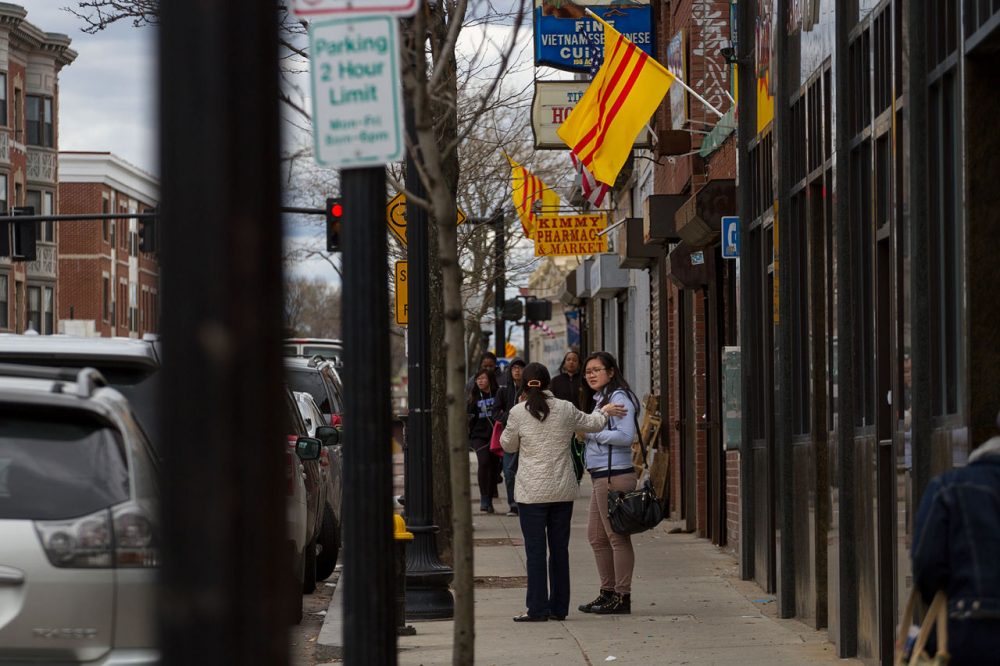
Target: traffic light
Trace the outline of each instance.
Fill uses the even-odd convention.
[[[32,221],[17,221],[13,222],[14,232],[13,254],[12,259],[16,261],[35,261],[37,257],[36,245],[39,223]],[[33,205],[24,207],[12,207],[11,216],[32,216],[36,214]]]
[[[340,198],[327,198],[325,210],[326,218],[326,228],[327,252],[334,252],[339,251],[339,239],[340,225],[343,217],[344,211]]]
[[[534,322],[547,321],[552,319],[552,305],[551,301],[543,299],[529,299],[526,303],[526,319]]]
[[[153,215],[153,217],[147,218],[139,218],[138,222],[139,252],[156,252],[158,248],[156,240],[157,230],[157,221],[158,207],[144,208],[143,213]]]
[[[523,306],[521,301],[515,298],[516,299],[505,300],[502,313],[502,319],[509,321],[516,321],[520,319],[523,313]]]

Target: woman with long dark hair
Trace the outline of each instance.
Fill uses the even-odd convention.
[[[498,457],[490,452],[489,448],[495,419],[494,414],[497,385],[494,373],[488,369],[480,369],[473,378],[473,385],[468,394],[467,405],[469,416],[469,435],[470,447],[475,451],[478,463],[477,477],[480,494],[480,509],[486,513],[494,513],[493,497],[497,490],[500,461]]]
[[[515,496],[519,509],[519,518],[525,544],[528,580],[526,597],[527,613],[513,618],[517,623],[564,619],[568,612],[570,592],[569,560],[568,549],[573,503],[579,491],[569,448],[570,439],[575,431],[594,432],[604,428],[610,416],[622,416],[627,412],[619,405],[607,404],[590,414],[579,411],[569,402],[555,398],[550,391],[550,377],[547,369],[540,363],[529,363],[523,371],[524,399],[510,410],[506,427],[501,436],[501,443],[505,451],[519,454],[519,465],[515,485]]]
[[[555,397],[571,402],[574,406],[580,409],[582,405],[582,396],[581,358],[579,352],[570,349],[565,355],[558,369],[558,374],[552,378],[551,387],[552,392]]]
[[[636,426],[639,410],[639,402],[623,377],[617,362],[610,353],[599,351],[589,355],[584,364],[584,398],[593,409],[601,409],[612,403],[623,406],[625,414],[608,419],[607,426],[599,432],[586,434],[584,456],[585,466],[590,474],[593,486],[588,523],[588,539],[594,553],[600,578],[600,593],[596,599],[579,607],[582,612],[601,614],[629,614],[631,606],[630,590],[635,558],[630,536],[614,532],[609,522],[607,500],[609,491],[633,492],[636,488],[637,478],[633,464],[631,446],[636,434]]]

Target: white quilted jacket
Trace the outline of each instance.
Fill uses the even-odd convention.
[[[570,402],[554,398],[550,391],[545,391],[551,412],[544,421],[539,421],[527,411],[523,402],[511,409],[506,427],[501,436],[501,444],[507,453],[519,453],[517,473],[515,479],[515,500],[519,503],[537,503],[571,501],[577,497],[579,489],[575,475],[570,450],[570,441],[574,432],[598,432],[607,425],[607,417],[600,411],[589,414],[580,411]]]

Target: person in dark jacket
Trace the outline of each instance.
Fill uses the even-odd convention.
[[[474,386],[468,393],[467,406],[469,417],[469,435],[470,447],[475,451],[478,464],[477,477],[480,494],[480,509],[486,513],[495,513],[492,500],[497,491],[498,469],[500,465],[500,459],[489,450],[493,430],[495,403],[498,388],[493,371],[482,369],[474,377]]]
[[[519,357],[514,357],[511,362],[500,383],[496,404],[495,418],[506,427],[508,415],[511,409],[518,404],[523,389],[522,384],[522,375],[525,364],[524,360]],[[509,453],[505,451],[502,458],[503,475],[507,493],[508,509],[507,516],[519,515],[514,494],[515,481],[517,468],[517,453]]]
[[[570,350],[565,355],[558,369],[558,374],[551,380],[551,391],[555,397],[571,402],[577,409],[581,409],[582,376],[580,371],[581,359],[578,352]]]
[[[923,494],[916,518],[912,553],[914,582],[925,602],[930,603],[938,590],[945,590],[947,597],[948,619],[948,648],[952,664],[996,664],[1000,658],[1000,437],[992,437],[970,454],[968,466],[946,472],[932,480]]]

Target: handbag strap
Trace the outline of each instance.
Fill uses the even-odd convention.
[[[633,420],[635,428],[635,434],[639,441],[643,457],[643,469],[647,468],[647,464],[646,447],[643,441],[637,417],[638,409],[637,400],[633,400],[631,392],[626,390],[626,397],[633,405]],[[610,476],[611,471],[612,447],[609,443],[608,448],[608,463],[607,470]],[[611,396],[607,397],[609,401]]]
[[[947,600],[944,590],[939,590],[936,594],[922,624],[911,654],[909,666],[915,666],[920,656],[923,652],[930,635],[932,628],[937,627],[938,654],[947,654]]]

